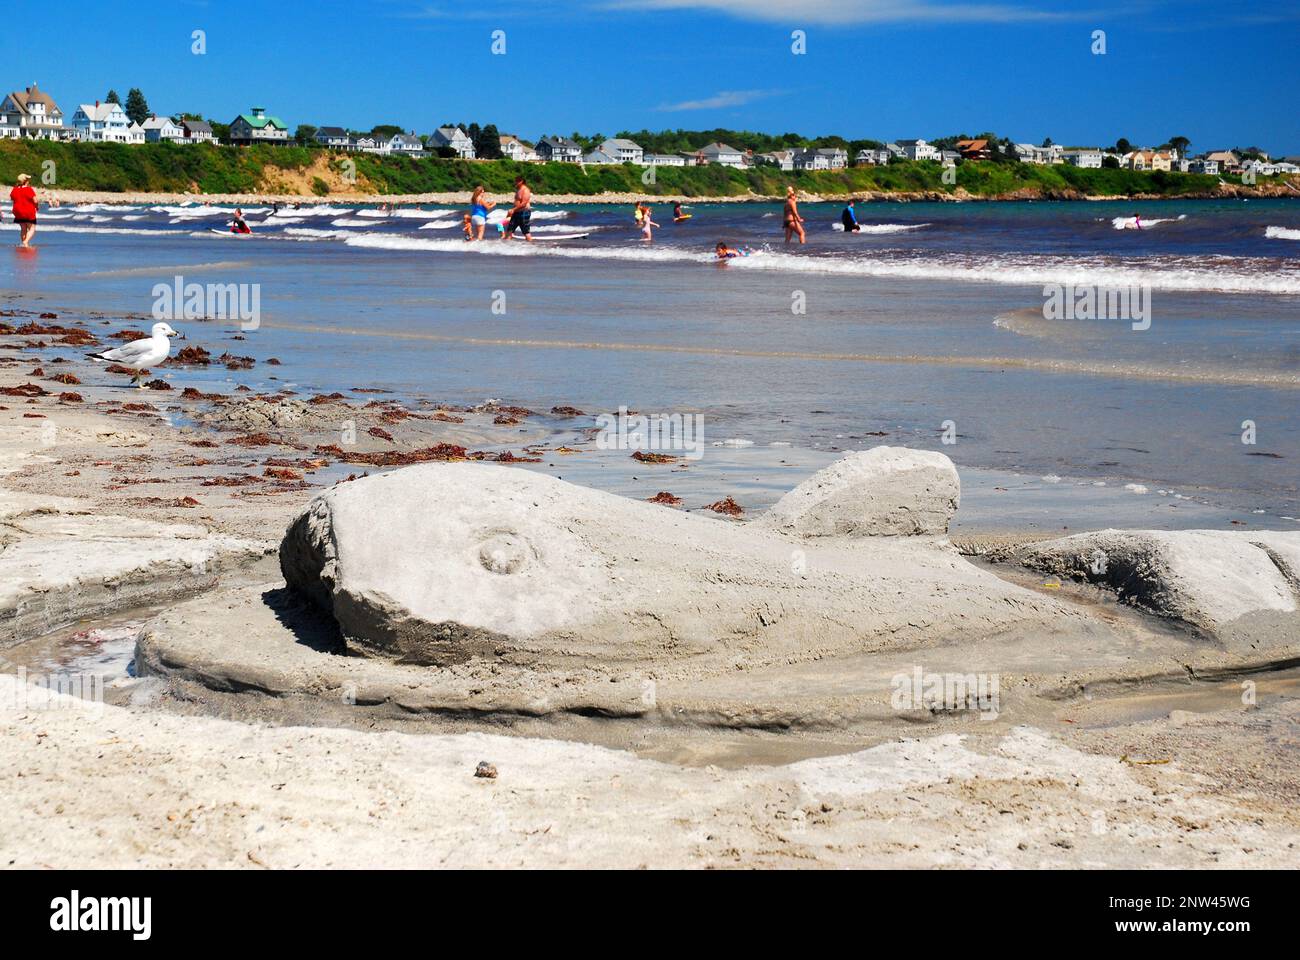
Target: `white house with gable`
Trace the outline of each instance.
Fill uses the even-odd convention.
[[[121,105],[116,103],[97,101],[93,104],[81,104],[71,119],[71,126],[82,140],[95,142],[144,143],[146,138],[144,130],[129,119]]]
[[[434,149],[447,147],[454,151],[457,157],[468,160],[475,159],[475,149],[474,144],[470,137],[460,127],[440,127],[429,137],[429,144]]]
[[[639,165],[643,163],[644,153],[643,148],[634,141],[624,138],[611,138],[606,140],[599,146],[598,151],[614,158],[615,163],[631,163]]]
[[[179,143],[183,144],[188,142],[184,128],[180,124],[168,117],[151,116],[140,125],[146,142],[156,143],[161,142]]]

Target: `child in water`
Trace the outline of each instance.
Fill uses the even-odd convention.
[[[652,229],[660,225],[652,221],[651,216],[651,209],[647,206],[641,207],[641,215],[640,223],[642,227],[642,239],[647,242],[653,241]]]
[[[730,248],[724,241],[719,241],[715,248],[718,260],[726,260],[735,258],[748,256],[750,252],[749,248]]]

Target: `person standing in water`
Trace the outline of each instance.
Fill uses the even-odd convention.
[[[651,216],[651,209],[647,206],[642,206],[642,212],[641,222],[642,228],[642,239],[647,242],[652,242],[653,238],[652,229],[660,225],[652,221]]]
[[[30,183],[31,178],[29,174],[23,173],[18,176],[15,187],[11,190],[10,197],[12,204],[12,215],[20,230],[20,248],[30,248],[36,227],[38,198]]]
[[[241,208],[237,208],[230,223],[232,233],[243,234],[251,234],[251,229],[244,218]]]
[[[467,239],[480,241],[484,239],[484,233],[487,222],[489,211],[495,206],[494,202],[486,199],[484,186],[480,184],[475,187],[471,197],[470,221],[476,232],[476,236],[467,236]]]
[[[501,233],[501,239],[505,240],[512,239],[516,229],[521,230],[526,240],[532,242],[530,230],[532,193],[525,180],[521,175],[515,178],[516,191],[514,204],[507,215],[507,222],[505,230]]]
[[[846,233],[853,232],[859,232],[861,228],[856,219],[855,204],[854,200],[850,199],[843,211],[841,217],[843,228]]]
[[[798,235],[800,244],[804,244],[806,240],[805,232],[803,226],[804,220],[798,213],[797,200],[794,188],[789,185],[784,206],[784,220],[785,242],[789,243],[794,235]]]

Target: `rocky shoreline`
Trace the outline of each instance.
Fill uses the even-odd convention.
[[[150,607],[135,648],[137,678],[123,678],[97,713],[0,673],[0,755],[18,801],[0,813],[0,852],[12,866],[578,865],[647,866],[1213,866],[1293,865],[1300,829],[1296,767],[1276,762],[1276,737],[1300,717],[1289,669],[1300,655],[1300,534],[1124,531],[1008,542],[975,567],[944,536],[960,498],[960,478],[945,456],[884,447],[852,455],[807,479],[761,516],[727,519],[728,490],[714,503],[639,502],[576,486],[529,468],[585,453],[555,443],[555,421],[587,423],[582,411],[396,401],[365,385],[334,394],[259,393],[239,385],[239,371],[273,363],[210,343],[156,369],[149,390],[124,389],[125,376],[78,360],[91,344],[121,338],[140,321],[7,310],[0,323],[0,653],[11,659],[40,634]],[[898,701],[897,676],[996,676],[999,699]],[[186,385],[186,368],[225,363],[237,386],[219,395]],[[474,776],[480,760],[499,776]]]

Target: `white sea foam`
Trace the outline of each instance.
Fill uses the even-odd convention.
[[[1117,288],[1147,285],[1161,290],[1300,295],[1300,269],[1279,270],[1271,261],[1240,257],[1220,257],[1208,262],[1202,258],[1158,258],[1120,263],[1091,261],[1065,257],[1020,255],[1016,256],[990,255],[974,258],[928,255],[921,258],[827,258],[775,252],[766,256],[733,259],[729,264],[740,269],[750,269],[841,274],[886,278],[951,280],[1031,286],[1064,285]]]
[[[1291,240],[1295,241],[1300,240],[1300,229],[1277,226],[1267,226],[1265,232],[1266,238]]]
[[[348,236],[345,241],[346,245],[375,249],[426,252],[469,252],[487,255],[535,255],[574,258],[671,262],[706,262],[714,259],[712,254],[702,253],[671,247],[622,247],[592,248],[548,243],[543,240],[533,243],[516,240],[506,242],[496,241],[468,244],[460,239],[447,240],[431,238],[362,233]]]
[[[356,235],[345,231],[303,227],[287,227],[282,233],[286,235],[306,239],[342,239]]]
[[[353,211],[357,216],[369,218],[397,218],[429,220],[453,215],[460,211],[450,210],[397,209],[388,211],[372,208],[366,208]]]
[[[312,217],[325,216],[337,216],[342,213],[350,213],[351,209],[338,206],[320,205],[295,208],[285,207],[272,216]]]
[[[907,232],[930,226],[930,223],[910,224],[860,224],[860,233],[869,234],[887,234]],[[842,223],[833,223],[831,229],[842,232],[844,228]]]
[[[1072,257],[987,255],[975,257],[932,255],[921,257],[823,257],[775,251],[727,261],[729,268],[906,279],[947,280],[1032,286],[1051,284],[1115,288],[1145,285],[1164,290],[1300,295],[1300,269],[1279,270],[1275,264],[1253,258],[1220,257],[1208,262],[1202,258],[1157,258],[1119,263],[1082,260]],[[349,244],[369,248],[437,252],[473,252],[515,255],[527,252],[570,258],[666,262],[714,262],[712,253],[670,246],[654,247],[640,243],[617,246],[526,245],[522,243],[487,243],[468,246],[459,240],[363,234],[346,238]]]
[[[1161,224],[1180,221],[1186,219],[1186,214],[1173,218],[1141,219],[1139,228],[1137,217],[1116,217],[1111,221],[1113,228],[1118,230],[1131,229],[1145,229]]]
[[[69,225],[56,224],[42,226],[42,231],[93,234],[108,234],[154,236],[177,236],[175,232],[148,229],[78,225]],[[7,222],[0,225],[0,229],[9,230],[17,230],[17,225]]]

